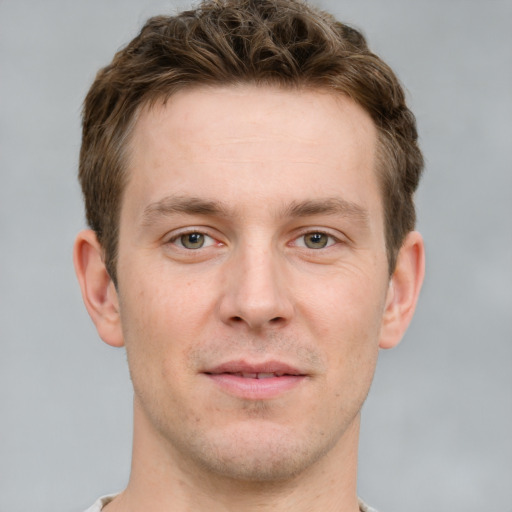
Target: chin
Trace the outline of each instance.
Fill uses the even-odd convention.
[[[253,483],[283,482],[292,479],[307,470],[332,449],[337,440],[326,438],[320,431],[300,434],[275,425],[244,426],[230,431],[204,437],[200,440],[196,437],[193,447],[189,445],[192,456],[199,465],[213,475],[242,482]]]

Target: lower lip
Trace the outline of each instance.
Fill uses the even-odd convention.
[[[212,381],[224,391],[232,395],[242,398],[252,400],[262,400],[275,398],[293,389],[301,384],[306,377],[300,376],[285,375],[278,377],[272,377],[264,379],[250,378],[245,378],[237,375],[226,373],[220,374],[206,374]]]

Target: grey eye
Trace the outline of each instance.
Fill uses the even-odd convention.
[[[304,235],[304,242],[305,246],[311,249],[321,249],[326,247],[329,242],[329,238],[330,238],[327,234],[318,232],[316,233],[311,233]]]
[[[182,246],[188,249],[198,249],[203,247],[205,242],[205,235],[201,233],[197,232],[189,233],[180,236],[179,240]]]

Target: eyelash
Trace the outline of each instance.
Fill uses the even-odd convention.
[[[174,245],[182,250],[193,251],[206,248],[215,245],[223,245],[222,243],[217,241],[215,238],[204,231],[199,229],[192,229],[178,233],[172,236],[166,243]],[[288,245],[299,247],[306,250],[317,251],[322,249],[326,249],[341,242],[340,240],[331,233],[319,229],[315,229],[302,233],[293,239]],[[192,235],[197,234],[202,236],[206,239],[210,240],[206,245],[202,245],[196,248],[186,247],[181,243],[178,243],[182,238],[188,235]],[[297,244],[297,240],[304,240],[309,235],[323,235],[327,237],[327,241],[325,246],[316,248],[308,247],[305,241],[301,245]]]
[[[199,229],[189,229],[191,230],[184,231],[174,235],[165,243],[174,245],[178,247],[183,250],[192,251],[220,244],[215,238],[204,231]],[[192,235],[195,234],[200,235],[207,239],[212,240],[206,245],[202,245],[196,249],[186,247],[181,244],[177,243],[184,237],[188,235]]]
[[[293,240],[293,244],[297,246],[296,242],[301,239],[305,239],[309,235],[325,235],[328,239],[326,246],[322,247],[316,248],[307,247],[305,243],[300,247],[307,250],[316,251],[323,249],[327,249],[332,246],[340,243],[340,239],[336,237],[331,233],[320,229],[313,229],[302,233]]]

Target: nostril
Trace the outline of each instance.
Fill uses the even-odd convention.
[[[273,317],[275,318],[271,318],[268,322],[268,324],[277,326],[285,322],[285,318],[281,317]],[[233,323],[239,324],[242,323],[246,323],[246,321],[243,317],[239,316],[232,316],[229,320]]]

